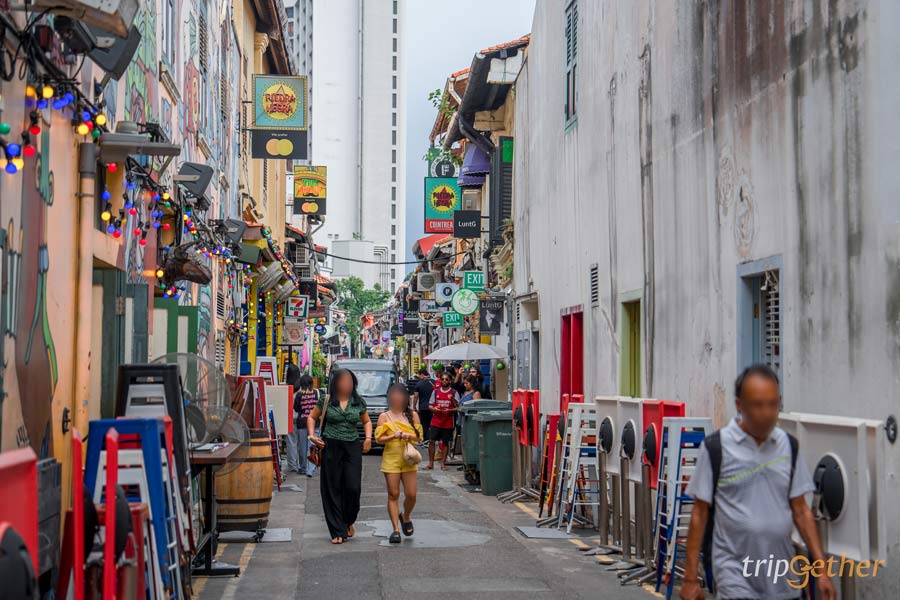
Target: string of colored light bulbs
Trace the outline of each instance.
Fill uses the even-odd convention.
[[[267,242],[269,249],[280,263],[285,274],[292,282],[296,286],[298,285],[299,281],[293,270],[293,266],[283,255],[276,241],[272,238],[270,229],[264,226],[261,231]]]

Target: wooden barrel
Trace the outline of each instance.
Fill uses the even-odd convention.
[[[248,531],[255,532],[267,528],[273,490],[274,472],[272,449],[268,431],[264,429],[252,429],[249,455],[234,461],[240,463],[228,472],[216,475],[217,527],[219,531]]]

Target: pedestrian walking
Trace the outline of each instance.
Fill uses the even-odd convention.
[[[302,434],[299,427],[295,427],[295,430],[285,436],[285,451],[287,458],[287,470],[300,473],[306,460],[300,449],[300,438]],[[292,357],[288,357],[286,361],[284,381],[286,385],[291,385],[294,391],[295,397],[297,392],[300,388],[300,380],[302,376],[302,372],[293,361]],[[298,422],[299,414],[295,408],[292,415],[296,424]],[[306,423],[303,419],[300,423]]]
[[[410,464],[405,455],[408,445],[423,440],[423,430],[417,414],[411,410],[408,392],[403,384],[395,384],[388,390],[388,410],[380,415],[375,433],[375,440],[384,445],[381,468],[384,474],[388,495],[388,513],[394,530],[389,539],[390,543],[401,543],[400,528],[407,537],[414,535],[414,530],[411,515],[416,503],[417,485],[417,463]],[[399,509],[399,499],[401,482],[404,493],[403,513]]]
[[[782,405],[777,374],[766,365],[754,365],[741,372],[735,383],[737,417],[726,426],[705,439],[687,490],[694,500],[687,542],[687,553],[681,599],[696,600],[705,598],[698,581],[698,567],[702,549],[704,566],[713,573],[717,598],[737,599],[754,598],[777,599],[800,598],[800,591],[789,586],[787,578],[772,578],[773,565],[789,565],[793,557],[792,531],[795,526],[806,545],[811,561],[825,560],[813,515],[803,496],[815,489],[807,467],[799,453],[797,440],[775,425]],[[816,581],[818,598],[835,599],[835,591],[828,575],[820,571]]]
[[[415,387],[416,408],[424,433],[429,431],[432,415],[429,404],[433,391],[435,382],[429,375],[428,369],[423,367],[418,370],[418,381]]]
[[[371,451],[373,430],[365,402],[357,391],[358,381],[353,371],[338,368],[332,371],[327,400],[319,399],[316,407],[307,419],[307,430],[310,441],[322,449],[320,472],[320,489],[325,518],[333,544],[340,544],[356,535],[354,526],[360,507],[362,464],[362,453]],[[321,438],[315,435],[315,424],[325,411],[321,428]],[[357,427],[361,422],[364,429],[364,441],[360,441]]]
[[[463,380],[464,388],[464,392],[460,398],[460,404],[463,405],[473,400],[481,399],[481,395],[478,378],[476,376],[469,374]]]
[[[296,416],[295,431],[298,442],[297,446],[299,459],[296,472],[313,478],[316,467],[308,458],[310,447],[310,440],[306,424],[308,418],[319,402],[319,392],[314,387],[314,380],[310,375],[305,374],[300,377],[298,389],[293,398],[293,408]],[[316,431],[316,436],[321,432]]]
[[[446,457],[449,452],[449,447],[453,437],[455,416],[459,405],[459,395],[453,387],[453,378],[447,371],[441,375],[441,385],[433,391],[429,406],[432,413],[432,418],[428,434],[429,446],[429,465],[425,468],[433,470],[434,464],[436,447],[439,442],[441,447],[438,457],[442,470],[446,470]]]

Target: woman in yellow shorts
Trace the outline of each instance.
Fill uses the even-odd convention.
[[[406,536],[413,536],[414,529],[411,519],[411,513],[416,503],[417,483],[417,465],[408,465],[403,457],[404,449],[407,443],[414,443],[423,440],[423,433],[418,414],[410,409],[409,394],[403,384],[394,384],[388,391],[388,410],[380,415],[375,433],[376,440],[384,446],[381,469],[385,477],[388,494],[388,512],[394,530],[389,539],[390,543],[401,543],[400,527]],[[399,511],[399,498],[401,481],[404,489],[404,509],[401,515]]]

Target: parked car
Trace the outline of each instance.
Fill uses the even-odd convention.
[[[367,405],[367,410],[373,425],[373,433],[380,414],[387,410],[387,392],[390,386],[399,380],[394,362],[388,360],[368,359],[345,359],[336,363],[335,367],[349,369],[356,375],[358,382],[358,391]],[[375,440],[373,435],[373,448],[380,446]],[[361,423],[359,429],[361,438],[364,432]]]

